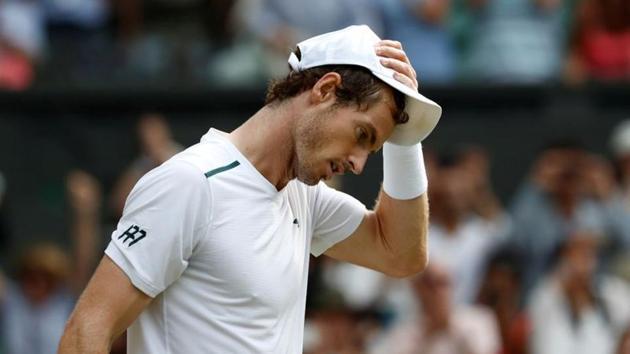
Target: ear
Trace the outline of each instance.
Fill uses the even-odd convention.
[[[328,72],[319,79],[315,84],[310,91],[310,99],[311,103],[316,104],[327,102],[327,101],[334,102],[336,98],[335,93],[337,87],[341,85],[342,80],[340,75],[336,72]]]

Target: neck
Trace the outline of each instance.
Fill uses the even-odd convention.
[[[288,182],[295,177],[294,168],[294,153],[295,149],[293,135],[293,127],[295,107],[294,98],[274,106],[265,106],[229,135],[229,139],[237,148],[264,177],[279,190],[285,187]]]

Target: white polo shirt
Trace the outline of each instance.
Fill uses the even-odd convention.
[[[366,212],[365,206],[350,196],[334,190],[321,183],[316,186],[308,186],[294,179],[280,192],[217,130],[211,129],[199,143],[180,153],[142,178],[129,195],[120,221],[105,252],[128,276],[136,287],[154,299],[128,330],[128,353],[143,353],[302,353],[302,348],[309,253],[318,255],[356,230]]]

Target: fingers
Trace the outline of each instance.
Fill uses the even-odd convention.
[[[388,40],[384,40],[379,42],[375,45],[375,48],[377,55],[390,58],[399,60],[408,64],[410,64],[410,62],[400,43],[400,42]]]
[[[380,46],[386,46],[395,48],[400,49],[402,49],[402,46],[401,42],[395,40],[391,40],[385,39],[380,41],[375,45]]]
[[[419,89],[418,88],[418,84],[417,81],[413,80],[409,77],[405,75],[395,72],[393,77],[398,81],[411,88],[415,90]]]
[[[382,40],[376,44],[375,49],[377,55],[381,57],[381,64],[386,67],[391,69],[396,72],[394,76],[397,80],[410,87],[417,90],[418,84],[416,73],[410,63],[409,59],[404,51],[400,42],[391,40]]]
[[[381,63],[382,65],[395,71],[394,78],[404,84],[416,90],[417,90],[418,86],[418,82],[416,78],[416,74],[411,65],[395,59],[381,58]]]
[[[415,72],[411,66],[411,65],[405,63],[395,59],[381,58],[381,64],[384,66],[394,70],[395,72],[394,77],[405,84],[410,83],[412,88],[417,88],[418,84],[417,80],[415,76]]]

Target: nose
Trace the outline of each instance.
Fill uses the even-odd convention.
[[[350,169],[353,173],[357,175],[361,174],[366,164],[369,153],[366,149],[357,149],[353,154],[349,156],[348,161],[349,166],[350,164]]]

